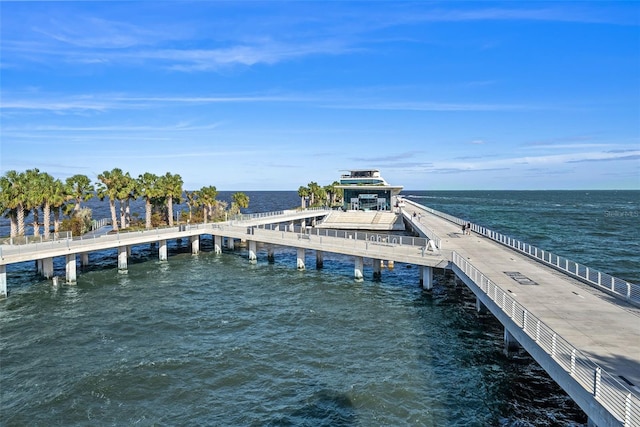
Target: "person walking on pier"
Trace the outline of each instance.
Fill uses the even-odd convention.
[[[462,233],[463,235],[467,233],[465,233],[466,226],[463,222],[462,227]]]
[[[471,225],[469,221],[466,226],[466,234],[469,235],[470,235]]]

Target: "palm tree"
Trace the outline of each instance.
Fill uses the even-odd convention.
[[[33,212],[33,236],[40,236],[39,210],[44,201],[44,192],[42,182],[42,175],[38,168],[30,169],[25,172],[25,178],[27,182],[27,195],[25,207]]]
[[[56,181],[52,176],[45,172],[40,174],[39,179],[39,183],[41,194],[43,216],[44,236],[45,239],[49,239],[50,235],[50,228],[51,212],[52,200],[54,196]]]
[[[136,193],[137,181],[130,176],[129,171],[119,176],[117,187],[118,185],[118,192],[117,197],[120,203],[121,228],[125,229],[129,227],[130,219],[130,212],[129,203],[130,199],[136,198]]]
[[[209,215],[213,213],[213,208],[216,202],[217,190],[215,186],[209,186],[207,187],[202,187],[199,191],[199,199],[203,206],[204,222],[207,223]]]
[[[192,220],[192,209],[197,207],[198,205],[199,207],[199,200],[200,195],[199,191],[192,191],[190,192],[186,191],[185,193],[187,205],[189,209],[189,221],[191,224]]]
[[[316,206],[316,200],[319,204],[321,200],[325,199],[325,192],[323,188],[317,183],[312,181],[308,185],[310,192],[310,206],[312,207]]]
[[[152,173],[146,172],[138,177],[138,187],[140,195],[145,199],[145,229],[151,229],[152,204],[152,200],[162,195],[158,185],[159,177]]]
[[[304,209],[306,208],[306,198],[310,196],[310,191],[308,187],[300,186],[298,190],[298,196],[301,197],[301,208]]]
[[[58,233],[60,225],[60,212],[61,208],[65,203],[68,199],[69,196],[66,185],[62,183],[59,179],[56,179],[53,184],[52,190],[50,196],[49,201],[53,209],[54,223],[54,233]]]
[[[65,183],[67,187],[68,194],[75,202],[73,212],[76,213],[80,210],[82,201],[86,201],[90,199],[94,196],[95,189],[87,175],[77,174],[66,179]]]
[[[232,201],[233,199],[231,211],[235,214],[239,214],[241,208],[247,208],[249,205],[249,197],[245,194],[241,192],[237,192],[232,195]]]
[[[336,204],[336,200],[339,192],[340,190],[335,187],[339,185],[340,185],[338,181],[335,181],[331,184],[323,187],[324,190],[327,196],[327,205],[331,207]]]
[[[174,200],[178,203],[180,203],[180,199],[183,191],[182,189],[183,181],[181,176],[177,174],[174,175],[168,172],[164,176],[160,177],[159,184],[163,194],[166,198],[168,214],[167,213],[169,226],[173,226],[173,204]]]
[[[0,200],[3,206],[3,214],[6,210],[6,215],[10,221],[10,236],[15,237],[19,235],[24,235],[24,207],[21,192],[26,191],[23,181],[24,178],[23,173],[19,173],[14,170],[9,170],[0,179]],[[19,233],[21,228],[22,234]]]
[[[102,202],[106,196],[109,200],[113,230],[118,231],[118,225],[116,211],[115,201],[118,197],[120,190],[119,186],[123,175],[122,170],[118,168],[115,168],[111,171],[105,171],[97,177],[100,182],[98,184],[98,196]]]

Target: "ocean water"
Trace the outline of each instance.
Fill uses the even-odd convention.
[[[420,290],[418,269],[399,263],[373,281],[370,266],[365,264],[365,281],[354,281],[352,259],[325,253],[324,269],[315,270],[314,253],[308,253],[307,271],[297,271],[295,250],[279,247],[271,264],[260,250],[257,264],[248,263],[246,247],[213,255],[211,238],[203,239],[199,256],[190,256],[186,242],[171,242],[168,262],[158,263],[156,250],[147,245],[134,247],[127,274],[118,273],[115,250],[90,255],[90,268],[79,272],[77,285],[54,288],[35,274],[32,262],[8,268],[9,298],[0,302],[0,424],[4,426],[167,425],[276,426],[574,426],[587,424],[585,415],[524,351],[508,357],[503,354],[502,329],[494,317],[475,313],[473,296],[450,276],[436,273],[433,292]],[[605,273],[615,265],[620,276],[632,280],[638,277],[637,239],[625,236],[629,225],[637,222],[638,192],[590,199],[590,207],[581,204],[582,195],[564,194],[558,197],[530,192],[404,192],[422,204],[460,216],[578,261],[578,256],[600,262]],[[584,242],[574,258],[567,241],[583,241],[575,228],[556,226],[543,229],[545,221],[561,222],[560,218],[574,219],[582,211],[596,212],[590,221],[581,217],[580,234],[590,236],[605,223],[611,244],[606,255]],[[290,208],[300,204],[296,192],[252,192],[250,210],[256,212]],[[93,200],[94,217],[108,216],[108,208]],[[64,265],[56,259],[55,274],[64,275]],[[566,236],[545,236],[558,230]],[[619,231],[607,218],[626,229]],[[548,246],[558,241],[558,251]]]

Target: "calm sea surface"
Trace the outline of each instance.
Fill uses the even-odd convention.
[[[90,255],[91,268],[79,272],[77,285],[54,288],[35,274],[32,262],[8,268],[9,298],[0,302],[0,424],[8,426],[165,425],[276,426],[561,426],[586,424],[585,416],[525,352],[507,359],[502,353],[502,328],[490,315],[478,315],[473,308],[474,298],[449,276],[436,275],[434,291],[425,294],[418,286],[418,269],[401,264],[383,272],[381,280],[372,280],[371,265],[365,265],[365,281],[354,281],[352,259],[325,253],[324,269],[316,271],[313,252],[308,253],[307,271],[296,271],[296,251],[281,247],[271,265],[260,251],[257,264],[249,264],[245,247],[214,256],[211,239],[203,239],[199,256],[189,255],[186,241],[171,243],[168,263],[158,263],[156,250],[146,246],[134,247],[127,274],[117,273],[116,250]],[[638,228],[640,192],[406,192],[420,203],[459,216],[630,281],[640,282]],[[251,213],[295,207],[299,202],[296,192],[249,192]],[[106,203],[90,202],[96,218],[109,216]],[[64,265],[56,259],[56,274],[64,276]],[[0,234],[8,234],[7,223],[2,222]],[[220,192],[219,199],[229,198],[231,193]]]

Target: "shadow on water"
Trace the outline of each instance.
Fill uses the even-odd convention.
[[[292,412],[288,415],[284,415],[264,424],[268,426],[321,426],[344,427],[356,425],[356,415],[353,403],[346,394],[326,389],[322,389],[300,402],[300,408]]]

